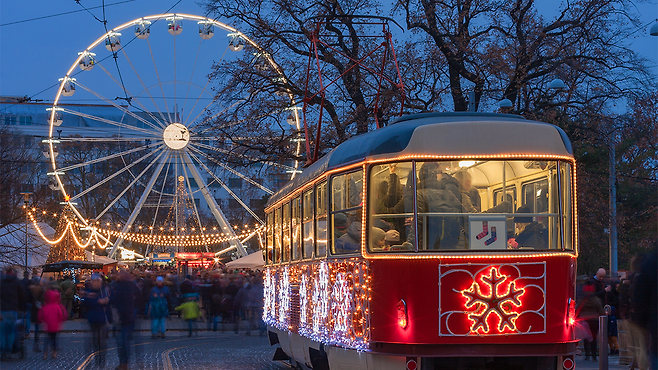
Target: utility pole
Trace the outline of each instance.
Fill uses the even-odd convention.
[[[617,205],[616,196],[616,158],[615,141],[614,136],[609,139],[609,200],[610,217],[609,222],[609,240],[610,258],[609,262],[610,266],[610,276],[613,281],[617,279],[618,265],[617,236],[617,210],[616,203]]]
[[[24,250],[25,254],[24,256],[25,262],[25,272],[27,275],[28,271],[28,227],[29,223],[28,212],[28,208],[29,198],[32,193],[30,192],[22,192],[21,195],[23,195],[24,204],[25,222],[25,246]]]

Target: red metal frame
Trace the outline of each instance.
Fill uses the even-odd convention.
[[[336,35],[324,34],[320,31],[327,23],[319,22],[310,37],[311,45],[310,45],[305,88],[305,95],[303,101],[303,117],[306,147],[307,165],[317,161],[319,153],[319,146],[321,135],[321,128],[326,89],[338,81],[346,73],[358,67],[376,76],[378,80],[377,91],[373,105],[373,112],[377,129],[382,127],[377,116],[379,109],[379,104],[382,85],[385,81],[395,86],[401,92],[401,107],[398,115],[402,116],[406,95],[392,39],[392,35],[389,29],[388,23],[383,17],[381,22],[367,23],[355,22],[353,24],[382,25],[382,35],[359,35],[360,38],[384,38],[383,42],[358,59],[352,57],[332,46],[323,39],[334,37]],[[325,85],[318,50],[319,44],[330,50],[336,55],[344,58],[354,64],[339,76]],[[313,150],[313,155],[311,155],[310,138],[308,127],[307,110],[310,101],[320,95],[319,115]],[[380,49],[385,51],[378,71],[362,63]],[[320,87],[319,91],[312,94],[309,90],[309,83],[311,79],[312,70],[311,66],[314,58]],[[389,47],[390,49],[390,59],[394,64],[397,76],[397,82],[385,75],[385,68],[389,58]]]

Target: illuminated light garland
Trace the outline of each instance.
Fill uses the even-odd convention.
[[[181,247],[211,245],[220,244],[231,241],[245,238],[255,233],[259,235],[259,239],[262,245],[262,239],[260,235],[264,230],[264,226],[257,225],[252,229],[245,225],[244,230],[240,230],[240,226],[233,227],[240,232],[234,236],[228,236],[224,233],[214,233],[191,235],[154,235],[142,233],[122,232],[103,228],[99,226],[91,226],[83,224],[76,220],[72,220],[65,216],[63,216],[67,223],[62,235],[54,240],[49,240],[43,233],[38,226],[35,226],[43,240],[50,244],[56,244],[65,236],[67,232],[73,232],[74,228],[91,228],[92,232],[86,242],[82,242],[77,237],[74,237],[76,243],[79,247],[84,248],[90,245],[95,240],[100,248],[104,249],[110,244],[109,237],[121,237],[126,241],[157,246],[183,246]],[[30,219],[33,223],[37,222],[33,213],[37,213],[37,209],[32,207],[32,212],[28,212]],[[103,244],[99,239],[99,235],[104,237],[105,241]],[[38,212],[47,216],[47,211]],[[154,226],[149,226],[148,230],[154,230]],[[145,227],[140,226],[135,227],[140,230]],[[205,231],[207,227],[202,227],[200,231]],[[53,213],[52,216],[57,218],[57,213]],[[100,225],[100,221],[96,221],[96,225]],[[217,231],[217,226],[212,228]],[[116,227],[122,227],[118,223]],[[113,225],[108,222],[107,226]],[[164,230],[161,226],[159,230]],[[197,228],[191,228],[193,231]]]
[[[319,267],[318,272],[313,285],[313,300],[316,304],[312,316],[312,330],[315,337],[323,340],[327,331],[327,321],[329,313],[329,300],[328,296],[329,288],[329,275],[327,263],[326,261],[321,261]]]
[[[285,327],[289,325],[289,316],[288,314],[290,310],[290,281],[289,266],[285,266],[283,269],[283,273],[280,280],[278,295],[278,320],[281,325]]]
[[[353,301],[350,287],[345,273],[339,271],[336,275],[332,290],[331,301],[331,305],[332,317],[334,317],[334,331],[339,335],[346,335],[349,328],[349,321],[353,307],[352,306]]]
[[[265,293],[263,317],[267,324],[282,330],[296,332],[315,341],[360,350],[368,349],[369,333],[369,308],[371,280],[367,261],[356,258],[347,260],[329,261],[266,268],[265,276]],[[287,303],[284,294],[275,290],[299,283],[299,302],[293,302],[291,297]],[[290,321],[295,309],[299,309],[299,324],[296,328]],[[288,283],[273,280],[276,275],[281,279],[289,279]],[[286,277],[286,267],[288,272]]]
[[[487,321],[491,315],[497,316],[499,323],[497,330],[501,333],[505,332],[506,328],[514,332],[518,332],[515,323],[520,313],[514,311],[514,308],[521,307],[522,303],[520,297],[526,293],[524,288],[517,289],[515,281],[508,282],[509,276],[500,273],[496,267],[490,267],[488,276],[484,274],[480,276],[479,281],[474,281],[470,287],[460,292],[467,299],[465,306],[468,310],[473,309],[468,315],[468,319],[471,321],[470,332],[474,334],[488,334],[490,329]],[[484,285],[489,293],[484,292],[482,288]],[[501,285],[507,282],[504,286]]]
[[[308,323],[309,317],[308,313],[311,308],[309,297],[308,293],[311,285],[308,274],[302,273],[301,278],[299,289],[300,301],[299,307],[300,313],[299,334],[306,335],[311,333],[311,327]]]

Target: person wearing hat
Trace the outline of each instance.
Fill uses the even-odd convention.
[[[548,249],[548,233],[546,227],[542,224],[533,220],[533,216],[526,216],[520,215],[526,213],[532,213],[531,209],[528,205],[524,205],[519,207],[516,212],[518,215],[513,218],[516,226],[516,236],[508,241],[508,247],[514,249],[524,248],[543,249]]]
[[[156,285],[152,288],[150,293],[148,313],[149,313],[151,320],[151,338],[154,339],[157,337],[165,338],[166,327],[165,324],[165,320],[169,313],[169,307],[171,299],[170,291],[164,284],[164,280],[162,276],[158,276],[156,279]]]
[[[347,216],[343,213],[337,213],[333,215],[333,233],[334,241],[338,241],[347,231],[348,224],[348,220]]]
[[[386,245],[385,240],[386,233],[380,228],[376,227],[372,227],[370,234],[370,244],[371,250],[376,251],[380,251],[385,250]]]

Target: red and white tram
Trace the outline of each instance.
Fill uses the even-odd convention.
[[[384,128],[347,140],[308,168],[271,198],[266,208],[267,219],[264,318],[267,324],[271,343],[281,344],[274,358],[289,358],[295,366],[316,369],[574,369],[575,339],[573,329],[577,247],[576,174],[571,145],[564,132],[554,125],[526,120],[519,116],[479,113],[438,113],[407,116]]]

